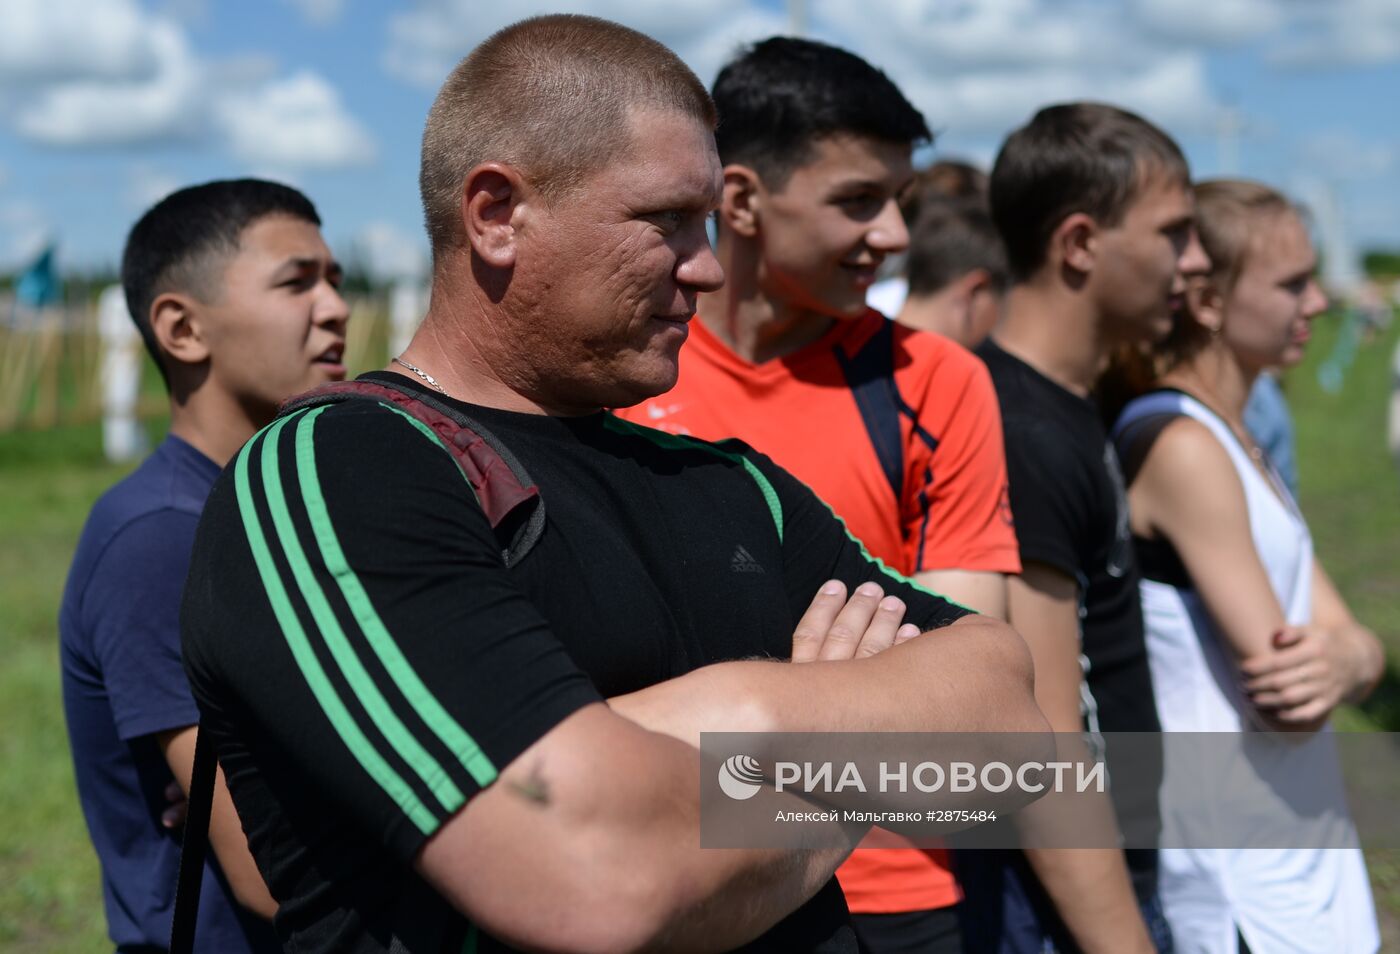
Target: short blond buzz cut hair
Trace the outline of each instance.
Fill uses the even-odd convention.
[[[428,115],[422,143],[420,186],[426,226],[434,253],[459,245],[464,239],[460,208],[463,184],[469,171],[483,162],[498,161],[520,168],[547,197],[563,196],[608,162],[630,140],[629,112],[637,107],[680,111],[713,129],[717,119],[714,104],[701,81],[668,47],[635,30],[595,17],[561,14],[530,18],[504,28],[480,44],[449,74]]]

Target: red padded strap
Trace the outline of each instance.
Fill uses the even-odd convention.
[[[283,405],[283,410],[317,405],[351,397],[365,397],[391,403],[412,416],[433,431],[452,455],[474,490],[492,527],[496,527],[518,507],[539,497],[537,486],[523,484],[506,461],[481,435],[400,390],[370,381],[358,380],[331,383],[297,396]]]

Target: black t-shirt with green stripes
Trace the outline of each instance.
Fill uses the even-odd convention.
[[[465,926],[411,874],[411,858],[434,831],[526,748],[583,705],[664,681],[709,663],[763,654],[785,658],[796,622],[823,581],[835,577],[853,587],[872,578],[907,601],[910,621],[929,629],[958,619],[966,611],[885,575],[814,495],[770,460],[738,444],[710,445],[627,424],[606,413],[559,419],[460,405],[513,451],[539,487],[548,515],[543,537],[525,557],[507,570],[498,543],[454,460],[401,410],[358,400],[284,416],[250,442],[213,488],[196,540],[182,615],[186,667],[260,868],[281,905],[278,930],[301,951],[382,951],[395,935],[411,950],[460,949]],[[754,946],[775,951],[856,949],[835,880]],[[450,949],[432,932],[449,920]],[[498,945],[472,935],[483,951]]]

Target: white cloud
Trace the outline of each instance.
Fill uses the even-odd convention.
[[[1263,36],[1277,29],[1284,21],[1284,11],[1276,0],[1134,0],[1133,11],[1150,33],[1171,41],[1217,45],[1230,45]]]
[[[1395,0],[861,0],[810,0],[812,34],[855,49],[885,67],[903,60],[923,73],[950,75],[984,71],[1043,75],[1049,67],[1093,73],[1101,67],[1151,73],[1155,61],[1203,47],[1231,47],[1256,42],[1267,56],[1281,63],[1318,65],[1380,62],[1400,58],[1400,3]],[[697,0],[683,4],[638,0],[520,0],[512,5],[484,4],[474,0],[417,0],[411,9],[391,16],[383,62],[389,73],[426,88],[435,88],[461,56],[494,31],[523,17],[549,12],[582,12],[625,23],[670,45],[706,80],[734,46],[734,39],[747,40],[790,30],[780,4],[755,0]],[[301,3],[332,2],[328,0],[288,0]]]
[[[1271,50],[1271,58],[1280,65],[1297,67],[1324,68],[1374,64],[1400,60],[1400,5],[1391,0],[1337,0],[1324,4],[1311,4],[1301,0],[1293,0],[1294,25]]]
[[[269,81],[254,89],[228,94],[215,108],[216,119],[234,154],[247,163],[282,168],[340,168],[371,163],[375,156],[375,144],[367,129],[346,110],[337,91],[321,75],[304,69],[288,77]]]
[[[202,69],[189,52],[184,34],[170,22],[155,20],[144,25],[154,68],[151,74],[142,79],[111,81],[89,78],[57,83],[43,88],[20,109],[16,118],[17,131],[27,138],[50,145],[71,147],[135,143],[191,137],[197,135],[202,119]]]
[[[0,32],[0,78],[17,84],[89,77],[132,79],[147,74],[156,52],[148,18],[132,0],[5,0],[4,25]]]
[[[961,75],[970,70],[1039,72],[1051,67],[1090,69],[1107,64],[1126,64],[1139,58],[1138,41],[1099,5],[1079,0],[983,0],[977,3],[942,0],[870,0],[856,5],[845,0],[817,0],[814,10],[820,30],[885,67],[897,61],[929,74]]]
[[[24,75],[32,90],[14,99],[10,117],[19,136],[50,146],[72,148],[157,144],[182,140],[207,144],[227,151],[250,166],[277,169],[285,179],[298,169],[320,169],[362,165],[373,160],[376,146],[367,130],[345,107],[337,91],[322,76],[305,70],[277,78],[275,63],[263,56],[246,55],[203,61],[191,49],[184,29],[173,20],[147,15],[126,0],[92,0],[90,7],[98,33],[78,28],[77,11],[89,11],[83,0],[12,0],[18,4],[20,36],[28,45],[20,56],[8,28],[0,33],[0,70]],[[339,0],[299,0],[326,15],[339,6]],[[76,67],[87,56],[93,64],[83,73]],[[100,43],[95,37],[110,28],[112,34]],[[33,64],[54,63],[45,73]]]
[[[766,10],[752,9],[743,11],[713,26],[709,31],[694,37],[677,51],[707,87],[711,87],[721,67],[732,58],[743,45],[775,35],[787,33],[790,25],[786,19]]]
[[[383,66],[391,75],[427,89],[436,89],[459,60],[492,33],[523,18],[548,13],[582,13],[623,23],[670,46],[706,80],[738,42],[784,31],[787,21],[779,15],[758,9],[747,0],[693,0],[687,3],[659,3],[652,0],[522,0],[509,4],[484,4],[476,0],[419,0],[411,10],[395,14],[389,20],[389,42],[383,57]]]
[[[814,0],[809,25],[813,36],[851,48],[888,72],[937,127],[974,133],[1001,132],[1025,120],[1036,107],[1055,101],[1090,98],[1121,102],[1162,122],[1178,125],[1208,121],[1216,107],[1199,54],[1176,52],[1148,35],[1140,23],[1098,0],[866,0]],[[570,0],[558,5],[532,0],[509,7],[482,8],[470,0],[420,0],[412,10],[391,17],[384,66],[390,73],[417,85],[434,89],[461,57],[492,32],[520,18],[549,10],[585,12],[625,23],[672,46],[707,84],[742,43],[789,31],[788,18],[751,0],[714,0],[688,5],[660,4],[645,0]],[[1242,7],[1268,0],[1218,0],[1228,7]],[[1216,30],[1228,26],[1230,17],[1221,15]]]
[[[1089,99],[1124,105],[1159,123],[1178,128],[1210,122],[1217,108],[1200,54],[1156,42],[1136,22],[1103,4],[1080,0],[989,0],[976,3],[941,0],[867,0],[858,6],[842,0],[816,0],[816,22],[821,34],[853,49],[887,71],[935,129],[968,138],[1003,132],[1025,121],[1038,107],[1055,102]]]
[[[1106,101],[1135,111],[1154,122],[1175,130],[1204,126],[1215,116],[1215,103],[1206,81],[1202,62],[1195,56],[1180,54],[1131,72],[1091,72],[1058,67],[1029,71],[1000,70],[972,72],[964,76],[916,79],[900,83],[905,93],[923,113],[935,131],[967,137],[1004,132],[1025,122],[1040,107],[1054,103],[1081,100]]]
[[[368,224],[357,233],[353,241],[356,257],[364,266],[375,283],[384,283],[399,280],[419,280],[427,273],[428,257],[425,241],[421,235],[410,235],[391,223],[379,221]]]
[[[202,26],[208,23],[212,14],[212,6],[213,0],[162,0],[157,7],[159,12],[184,24]]]
[[[297,8],[307,22],[317,26],[326,26],[338,21],[344,10],[344,0],[283,0]]]

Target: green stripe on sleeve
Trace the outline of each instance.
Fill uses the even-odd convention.
[[[296,459],[301,492],[324,565],[337,583],[355,619],[373,650],[401,693],[424,723],[434,731],[445,746],[454,754],[480,787],[485,787],[495,781],[498,770],[470,736],[442,706],[416,673],[381,620],[361,582],[346,558],[334,529],[319,483],[313,443],[315,419],[325,408],[312,410],[296,432]]]
[[[417,740],[393,711],[350,644],[303,551],[281,486],[278,448],[276,442],[278,428],[270,433],[261,456],[263,483],[274,525],[286,559],[323,640],[354,695],[385,739],[422,780],[447,812],[454,812],[465,803],[465,796],[436,760]],[[316,417],[327,408],[323,406],[297,417],[295,429],[297,470],[302,492],[306,492],[303,455],[303,435],[310,433]]]
[[[285,639],[302,674],[318,703],[342,741],[361,765],[424,835],[432,834],[437,828],[437,820],[363,733],[339,697],[312,649],[280,578],[257,514],[248,476],[249,459],[255,448],[265,454],[268,442],[275,443],[282,428],[290,418],[282,418],[258,439],[248,444],[238,456],[235,468],[235,486],[239,509],[249,544],[266,594]]]
[[[420,420],[398,406],[385,401],[379,401],[380,406],[399,414],[426,437],[438,446],[453,459],[454,467],[461,476],[475,499],[479,502],[479,495],[457,463],[456,458],[437,433]]]
[[[907,585],[920,592],[940,599],[969,613],[977,614],[977,610],[968,607],[932,590],[926,586],[890,567],[881,558],[871,555],[862,542],[851,533],[844,520],[823,500],[817,497],[840,525],[847,538],[858,547],[862,556],[869,562],[874,564],[883,574]]]

